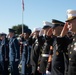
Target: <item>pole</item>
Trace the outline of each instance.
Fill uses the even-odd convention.
[[[22,0],[22,35],[24,32],[24,0]]]
[[[24,32],[24,25],[23,27],[24,23],[24,11],[22,9],[22,35]]]

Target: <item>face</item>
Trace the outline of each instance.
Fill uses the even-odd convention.
[[[14,33],[9,32],[9,38],[10,38],[14,36]]]
[[[71,30],[71,31],[76,33],[76,19],[74,19],[68,22],[69,30]]]
[[[6,36],[1,36],[1,40],[3,40],[5,37]]]
[[[44,29],[44,34],[47,34],[47,31],[51,28],[47,27],[49,28]]]
[[[39,31],[35,31],[34,35],[37,36],[39,35]]]
[[[62,26],[60,26],[56,27],[53,31],[53,35],[58,36],[60,35],[63,28]]]
[[[29,34],[28,33],[24,33],[24,39],[28,39],[29,38]]]

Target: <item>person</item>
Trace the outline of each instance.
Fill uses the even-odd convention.
[[[67,19],[63,29],[61,33],[61,36],[64,37],[67,33],[69,31],[73,32],[72,33],[72,37],[69,38],[69,40],[66,40],[69,44],[67,48],[68,50],[69,62],[68,71],[68,75],[76,75],[76,10],[68,9],[67,12]]]
[[[49,31],[49,27],[50,29],[52,25],[50,22],[44,21],[43,22],[43,26],[44,24],[43,29],[44,31],[42,35],[39,36],[42,36],[43,41],[42,50],[41,58],[40,65],[40,71],[42,74],[43,75],[47,74],[46,73],[46,68],[49,55],[50,48],[51,42],[52,41],[51,38],[47,37],[47,34],[46,36],[48,29]],[[49,43],[49,41],[50,41],[50,42]]]
[[[2,75],[9,75],[8,69],[9,59],[9,52],[8,41],[6,37],[6,34],[5,33],[1,33],[1,38],[2,42],[1,40],[0,51],[0,63],[1,67]]]
[[[40,74],[37,70],[38,65],[38,61],[41,47],[40,45],[41,45],[40,41],[41,42],[39,39],[39,33],[41,29],[40,27],[36,27],[35,29],[34,27],[34,30],[32,34],[34,35],[30,35],[33,37],[34,41],[32,45],[31,54],[31,62],[30,62],[32,66],[32,74],[30,75],[35,75],[39,74],[40,75]]]
[[[32,30],[28,29],[24,31],[24,37],[23,46],[22,59],[22,69],[21,74],[24,75],[30,75],[31,73],[30,61],[31,49],[31,45],[29,43],[29,37],[31,33],[31,31]]]
[[[19,75],[19,69],[18,68],[20,57],[19,43],[15,36],[15,30],[11,29],[9,29],[9,38],[10,36],[9,45],[9,59],[11,72],[11,75]]]
[[[53,45],[52,43],[53,49],[52,61],[51,66],[51,75],[64,75],[64,55],[63,57],[64,44],[63,46],[64,41],[60,41],[64,39],[60,37],[59,37],[65,23],[61,21],[54,19],[52,19],[53,29]]]

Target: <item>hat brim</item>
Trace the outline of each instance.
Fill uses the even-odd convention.
[[[50,26],[44,26],[43,29],[50,28],[52,27]]]
[[[65,22],[68,22],[72,20],[76,19],[76,17],[70,17],[72,18],[68,18]]]

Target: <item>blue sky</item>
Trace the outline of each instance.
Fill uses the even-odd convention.
[[[25,7],[24,16],[24,24],[25,24],[30,28],[33,30],[34,27],[43,27],[43,21],[47,21],[51,22],[53,18],[54,19],[57,19],[63,21],[65,21],[67,16],[66,15],[66,10],[69,9],[76,9],[76,0],[24,0]],[[14,25],[17,25],[22,23],[22,9],[21,0],[0,0],[0,32],[3,32],[8,33],[8,28],[10,28]]]

